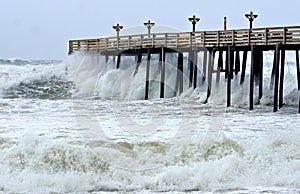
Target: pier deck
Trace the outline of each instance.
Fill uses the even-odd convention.
[[[288,26],[286,27],[256,28],[250,29],[229,30],[223,31],[201,31],[191,32],[169,33],[143,34],[125,36],[101,38],[74,40],[69,40],[69,53],[80,50],[91,51],[108,51],[132,49],[154,47],[162,47],[174,49],[194,48],[195,49],[203,47],[215,47],[238,46],[248,46],[253,45],[270,46],[279,44],[286,45],[300,45],[300,26]]]

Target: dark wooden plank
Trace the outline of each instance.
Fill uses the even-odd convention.
[[[249,100],[249,109],[252,110],[254,109],[254,105],[253,101],[254,95],[254,71],[255,55],[255,51],[253,46],[251,46],[251,60],[250,75],[250,85]]]
[[[149,94],[149,81],[150,83],[149,77],[150,73],[150,69],[151,55],[150,48],[148,48],[147,55],[147,61],[146,72],[146,76],[145,91],[145,100],[148,100]]]
[[[242,66],[242,70],[241,75],[240,84],[243,84],[245,79],[246,66],[247,58],[248,51],[247,50],[243,52],[243,57]]]
[[[296,69],[297,73],[298,87],[298,96],[299,102],[298,113],[300,113],[300,71],[299,56],[299,50],[296,50]]]
[[[161,66],[161,76],[160,91],[160,98],[164,98],[164,92],[165,82],[164,84],[165,80],[165,60],[166,54],[163,47],[162,49],[161,47],[159,62]]]
[[[281,63],[280,78],[279,94],[279,109],[283,107],[283,102],[284,98],[283,100],[284,88],[284,78],[285,62],[285,51],[283,48],[281,51]]]
[[[276,112],[278,109],[278,89],[279,75],[279,71],[280,55],[280,49],[278,44],[275,49],[275,76],[274,80],[275,78],[274,85],[274,93],[273,112]]]

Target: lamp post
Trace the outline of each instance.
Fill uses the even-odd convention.
[[[115,29],[117,33],[117,48],[119,48],[119,34],[120,30],[124,27],[122,26],[121,26],[118,24],[114,26],[112,26],[114,30]]]
[[[192,32],[195,32],[195,27],[196,23],[200,21],[200,18],[196,18],[196,17],[194,14],[193,17],[187,19],[192,23]]]
[[[245,17],[248,18],[248,19],[250,23],[250,29],[252,29],[252,24],[255,18],[259,17],[258,16],[257,14],[253,14],[253,12],[252,10],[249,14],[245,14]]]
[[[148,34],[150,34],[150,32],[151,28],[156,24],[154,23],[149,20],[148,21],[148,22],[143,24],[146,26],[148,30]]]

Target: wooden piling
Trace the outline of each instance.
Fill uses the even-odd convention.
[[[276,45],[275,51],[275,55],[274,72],[274,99],[273,112],[276,112],[278,109],[278,90],[279,74],[279,70],[280,54],[280,50],[279,45]]]
[[[274,86],[275,77],[276,69],[276,56],[277,58],[276,53],[276,48],[274,51],[273,59],[273,63],[271,75],[270,85],[270,89],[272,90]]]
[[[160,92],[160,98],[164,98],[164,90],[165,82],[164,84],[165,80],[165,52],[163,47],[162,46],[159,57],[159,62],[161,66],[161,77]]]
[[[227,50],[227,56],[226,54],[227,58],[226,63],[227,69],[226,67],[227,77],[227,107],[230,107],[231,105],[231,80],[233,77],[234,55],[234,50],[229,46]]]
[[[241,75],[240,84],[242,85],[244,83],[245,77],[246,68],[247,58],[248,51],[246,49],[243,53],[242,68]]]
[[[300,113],[300,71],[299,56],[299,50],[296,50],[296,69],[297,73],[298,87],[298,98],[299,102],[298,113]]]
[[[205,49],[203,52],[203,77],[204,75],[203,81],[205,81],[207,76],[207,72],[206,74],[207,70],[207,52]]]
[[[109,57],[107,52],[105,52],[105,63],[108,63]]]
[[[260,60],[260,72],[259,76],[260,74],[259,79],[259,99],[261,99],[263,95],[263,73],[264,75],[263,71],[264,71],[263,65],[264,67],[263,62],[264,64],[263,59],[263,51],[260,51],[260,56],[259,54]]]
[[[189,76],[189,87],[192,87],[193,86],[193,82],[194,66],[194,53],[192,49],[189,51],[189,61],[188,59],[189,63],[189,71],[190,69]]]
[[[254,88],[254,71],[255,55],[255,51],[253,45],[251,47],[251,60],[250,75],[250,85],[249,90],[250,88],[249,95],[249,109],[252,110],[254,109],[253,98],[254,98],[253,94]]]
[[[198,64],[197,65],[198,61],[198,55],[197,51],[194,51],[194,73],[193,77],[194,81],[193,79],[193,86],[195,90],[197,87],[197,78]]]
[[[137,58],[135,71],[133,76],[135,76],[137,73],[142,60],[142,53],[143,55],[142,51],[141,49],[137,55]]]
[[[117,63],[116,68],[119,69],[120,67],[121,58],[121,54],[120,52],[117,56]]]
[[[235,69],[235,75],[237,75],[240,71],[240,55],[238,49],[236,52],[235,62],[235,66],[234,71]]]
[[[175,97],[177,92],[178,92],[178,95],[181,95],[183,91],[183,54],[180,52],[178,52],[178,58],[177,71],[176,82],[175,89],[174,93],[175,91]]]
[[[280,77],[279,95],[279,109],[283,107],[283,93],[284,87],[283,89],[284,83],[284,77],[285,61],[285,51],[283,48],[281,51],[281,62]]]
[[[220,86],[219,85],[220,77],[221,69],[223,72],[223,51],[221,50],[219,51],[218,62],[217,68],[216,79],[216,87]]]
[[[147,61],[146,72],[146,76],[145,91],[145,100],[148,100],[149,92],[149,85],[150,79],[149,81],[150,70],[151,54],[150,48],[148,48],[147,53]]]
[[[207,80],[208,84],[207,82],[208,85],[207,90],[207,96],[206,101],[207,103],[209,96],[210,98],[212,86],[212,76],[214,64],[215,52],[216,51],[209,51],[208,69]]]

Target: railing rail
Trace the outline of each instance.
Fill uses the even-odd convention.
[[[218,31],[199,31],[195,32],[167,33],[145,34],[133,35],[116,37],[98,38],[93,39],[71,40],[69,42],[69,53],[80,50],[89,51],[105,51],[122,50],[138,48],[159,47],[165,47],[177,49],[181,48],[198,47],[231,46],[264,45],[289,44],[300,44],[300,26],[289,26],[287,27],[279,27],[263,28],[245,29]]]

